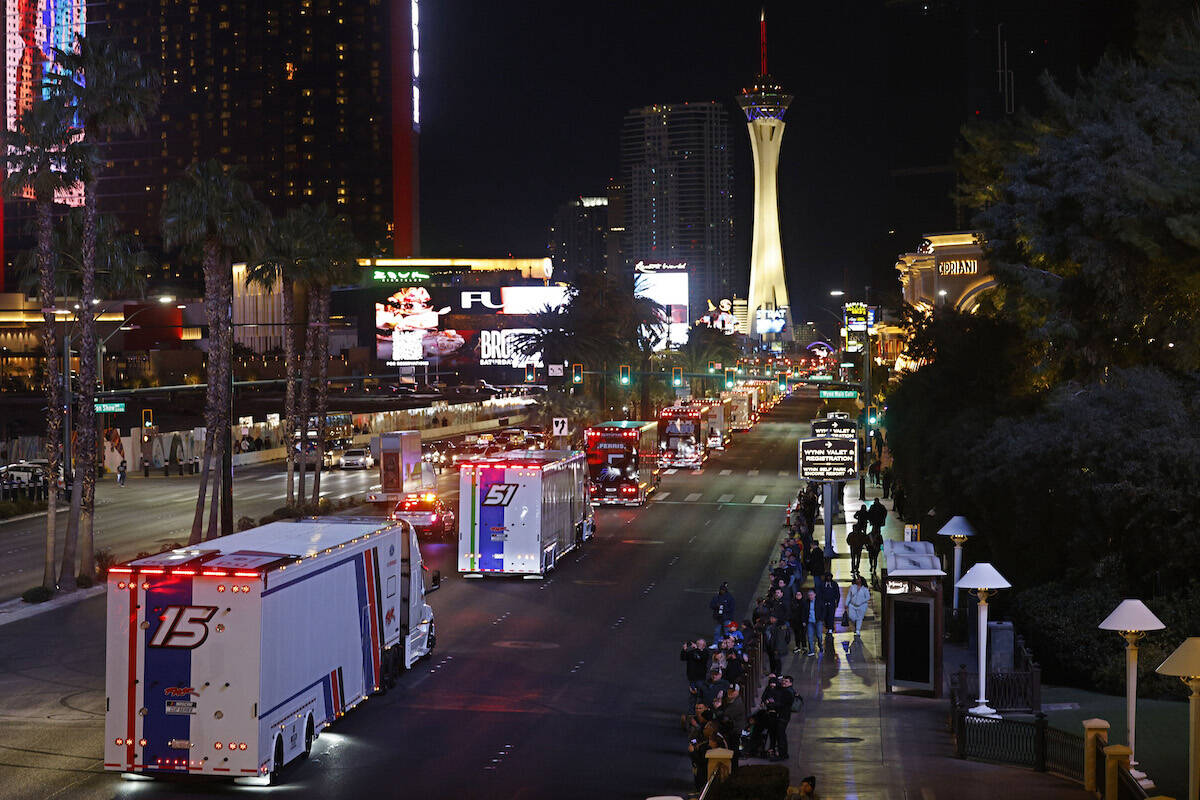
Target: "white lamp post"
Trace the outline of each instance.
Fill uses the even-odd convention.
[[[986,659],[988,611],[987,600],[989,595],[999,589],[1010,588],[1011,584],[988,562],[980,562],[971,567],[956,583],[955,587],[966,589],[979,597],[978,614],[978,647],[979,691],[977,705],[970,709],[970,713],[981,715],[996,716],[997,712],[986,704],[986,684],[987,666]]]
[[[1189,800],[1200,800],[1200,763],[1197,759],[1196,748],[1200,741],[1200,637],[1189,637],[1156,669],[1157,673],[1179,677],[1190,689],[1189,706]]]
[[[1136,708],[1138,641],[1144,636],[1146,631],[1163,629],[1165,625],[1138,599],[1125,599],[1117,607],[1098,627],[1103,630],[1118,631],[1126,639],[1126,661],[1127,679],[1126,694],[1127,716],[1127,739],[1130,750],[1131,775],[1138,781],[1145,780],[1145,774],[1135,769],[1137,764],[1135,756],[1135,716]]]
[[[956,617],[959,609],[959,596],[957,585],[961,572],[962,548],[968,538],[975,535],[975,531],[964,516],[953,516],[936,534],[950,537],[954,544],[954,585],[952,607]]]

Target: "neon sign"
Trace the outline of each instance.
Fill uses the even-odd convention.
[[[414,283],[420,281],[428,280],[432,277],[429,273],[418,270],[394,270],[374,269],[371,279],[376,282],[383,283]]]

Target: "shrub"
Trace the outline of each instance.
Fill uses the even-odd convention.
[[[42,586],[37,586],[29,589],[22,593],[22,600],[27,603],[41,603],[49,600],[53,597],[54,592]]]
[[[788,768],[782,765],[751,765],[738,767],[725,782],[719,784],[718,797],[722,800],[782,800],[786,798],[790,774]]]
[[[80,573],[76,579],[77,588],[84,589],[91,588],[95,583],[94,577],[85,573]]]
[[[117,560],[109,549],[97,549],[94,556],[96,568],[97,579],[102,582],[107,580],[109,569],[117,563]]]
[[[257,523],[249,516],[243,516],[238,519],[236,528],[238,532],[249,530],[255,527]]]

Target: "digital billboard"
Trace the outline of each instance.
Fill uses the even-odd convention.
[[[643,297],[663,306],[667,325],[664,335],[655,346],[655,351],[686,344],[690,325],[689,306],[689,276],[686,269],[673,269],[660,271],[648,268],[641,268],[635,274],[634,292],[636,297]]]
[[[6,0],[5,80],[6,90],[6,130],[15,131],[17,120],[33,103],[38,96],[46,96],[49,91],[41,87],[45,73],[54,70],[53,49],[68,51],[73,49],[76,34],[84,34],[86,0]],[[56,202],[79,206],[83,200],[82,183],[55,194]]]
[[[782,333],[786,327],[786,311],[775,309],[759,309],[756,314],[756,330],[759,334],[774,333]]]

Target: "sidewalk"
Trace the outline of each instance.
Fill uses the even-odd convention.
[[[817,776],[817,791],[820,797],[871,800],[946,800],[969,797],[978,800],[1020,797],[1029,800],[1063,800],[1093,798],[1082,787],[1056,777],[1011,766],[1000,766],[954,758],[953,739],[946,726],[947,700],[885,692],[885,666],[880,657],[879,595],[874,593],[860,640],[851,633],[836,633],[834,650],[813,658],[800,655],[785,657],[784,672],[793,676],[796,689],[805,699],[803,711],[794,715],[788,730],[790,756],[788,762],[792,786],[808,775]],[[845,513],[834,526],[836,558],[831,569],[844,594],[850,580],[850,562],[845,541],[847,521],[862,502],[856,482],[845,486]],[[891,513],[891,501],[884,501],[890,512],[884,530],[885,539],[902,540],[904,524]],[[880,496],[880,489],[868,487],[868,501]],[[868,566],[865,552],[861,566]]]

